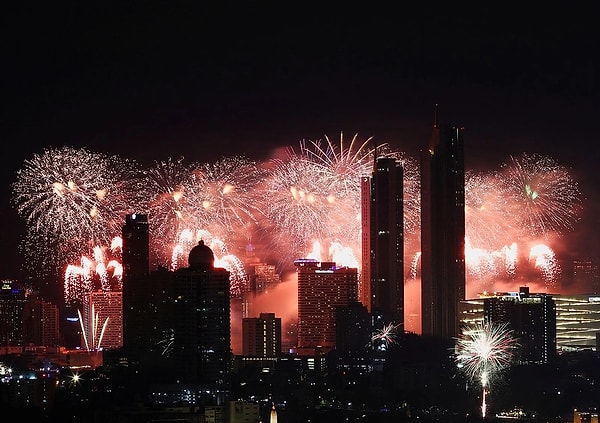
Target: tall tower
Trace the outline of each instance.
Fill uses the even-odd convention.
[[[432,135],[428,148],[421,153],[421,232],[422,334],[448,339],[455,338],[459,333],[459,302],[465,299],[465,213],[463,128],[449,127],[442,132],[437,124],[437,104]]]
[[[346,306],[357,300],[358,271],[356,268],[338,267],[332,262],[319,262],[313,259],[300,259],[295,261],[298,279],[298,349],[308,351],[315,350],[320,347],[324,353],[335,347],[336,335],[336,308]]]
[[[361,301],[371,313],[381,315],[387,324],[393,322],[403,327],[404,319],[404,267],[403,166],[391,157],[376,158],[373,174],[370,178],[364,177],[361,182],[362,234],[363,275],[361,287]]]
[[[195,386],[212,393],[216,396],[227,395],[229,387],[229,373],[231,355],[230,300],[230,274],[226,269],[214,267],[214,254],[210,248],[201,241],[189,253],[189,267],[178,269],[175,273],[173,285],[175,303],[173,305],[173,362],[177,364],[176,369],[177,377],[182,383]]]
[[[140,328],[145,327],[145,323],[148,316],[145,312],[148,306],[147,290],[144,286],[149,273],[149,226],[147,216],[139,214],[131,214],[126,216],[126,222],[122,229],[122,250],[123,284],[122,300],[123,316],[123,347],[132,353],[142,351],[147,342],[144,333]]]

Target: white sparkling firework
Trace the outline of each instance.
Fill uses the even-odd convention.
[[[147,170],[143,172],[146,183],[145,188],[148,198],[148,210],[147,210],[152,238],[154,242],[153,249],[159,255],[158,262],[165,262],[165,255],[172,250],[185,219],[183,203],[187,200],[185,187],[192,175],[192,165],[184,164],[184,157],[176,159],[169,158],[165,161],[157,161]]]
[[[486,393],[490,388],[492,384],[511,363],[513,358],[515,349],[519,344],[506,323],[494,324],[487,322],[478,322],[463,329],[463,334],[456,340],[456,360],[458,369],[472,381],[480,384],[482,391],[482,413],[485,418],[486,407]]]
[[[395,344],[398,330],[401,326],[400,324],[389,323],[382,328],[376,331],[372,336],[371,340],[379,349],[384,350],[388,349],[390,345]]]
[[[542,244],[537,244],[532,247],[530,251],[529,259],[537,269],[541,271],[547,287],[552,287],[555,285],[557,276],[560,272],[560,266],[553,251],[549,246]]]
[[[477,173],[466,171],[465,176],[465,222],[466,236],[476,248],[491,251],[497,250],[513,241],[514,229],[510,226],[514,218],[506,206],[506,200],[503,195],[502,185],[496,175]]]
[[[106,244],[113,237],[120,233],[123,219],[137,199],[131,193],[136,180],[134,166],[131,162],[84,149],[65,147],[45,150],[42,154],[25,161],[23,166],[17,173],[17,180],[12,186],[13,192],[12,201],[19,215],[25,219],[27,226],[27,237],[24,242],[25,252],[42,267],[48,266],[59,267],[75,259],[83,253],[89,253],[92,246]],[[52,246],[53,254],[49,257],[45,257],[49,250],[40,247],[40,243]]]

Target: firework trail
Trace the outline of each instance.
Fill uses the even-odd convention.
[[[116,157],[68,147],[44,150],[44,153],[24,162],[24,166],[17,172],[17,179],[12,186],[13,191],[12,202],[18,213],[26,221],[28,234],[23,246],[25,253],[42,266],[61,267],[84,253],[89,253],[93,246],[109,243],[112,237],[120,234],[124,217],[136,204],[137,198],[130,194],[135,191],[132,187],[136,183],[134,163]],[[48,249],[40,249],[40,242],[51,246],[53,253],[47,257],[39,256],[40,251],[44,254],[49,253]]]
[[[518,344],[516,339],[506,323],[494,324],[487,322],[478,322],[464,329],[462,334],[456,341],[456,360],[458,368],[463,373],[471,380],[481,385],[482,391],[482,413],[484,418],[487,406],[486,399],[486,392],[494,381],[506,367],[510,365],[514,355],[514,351]]]

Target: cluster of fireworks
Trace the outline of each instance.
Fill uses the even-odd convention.
[[[24,162],[13,185],[12,204],[27,224],[27,233],[21,246],[26,256],[38,265],[38,269],[66,269],[65,297],[74,298],[90,288],[93,280],[100,278],[101,289],[110,289],[112,282],[105,279],[107,272],[118,278],[117,264],[98,255],[118,238],[127,213],[145,213],[149,216],[153,265],[174,269],[185,265],[188,251],[201,238],[211,245],[221,266],[231,271],[235,294],[245,291],[247,282],[243,261],[256,254],[264,261],[276,262],[280,270],[290,269],[295,258],[312,254],[330,261],[335,254],[337,264],[358,267],[361,248],[360,178],[371,175],[376,155],[395,157],[404,166],[404,220],[406,247],[407,267],[417,266],[420,247],[420,173],[415,160],[384,145],[375,146],[371,137],[360,143],[356,134],[348,143],[341,134],[338,145],[329,139],[300,143],[299,149],[288,148],[286,157],[256,162],[240,156],[225,157],[215,163],[188,163],[182,158],[155,162],[149,169],[134,161],[81,149],[67,147],[48,149]],[[524,154],[500,166],[498,170],[483,174],[466,173],[466,255],[468,276],[475,280],[485,281],[514,276],[523,257],[539,270],[541,277],[550,284],[555,278],[558,268],[549,244],[563,232],[572,229],[577,220],[580,203],[578,187],[568,170],[548,157]],[[410,269],[407,275],[416,276],[417,270]]]

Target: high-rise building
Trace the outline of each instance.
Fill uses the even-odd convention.
[[[372,330],[371,317],[366,308],[361,302],[353,302],[345,306],[336,308],[336,349],[338,357],[338,366],[344,367],[350,369],[356,368],[361,369],[367,366],[367,360],[369,356],[372,336]]]
[[[60,345],[59,314],[58,306],[54,304],[41,299],[31,295],[26,307],[26,311],[24,319],[26,330],[25,337],[25,341],[34,345],[50,347],[56,347]]]
[[[338,267],[332,262],[319,262],[314,259],[299,259],[294,262],[296,266],[298,281],[298,349],[299,353],[303,351],[309,354],[313,351],[325,352],[334,348],[336,339],[336,307],[346,306],[357,299],[358,270],[356,268]]]
[[[428,148],[422,152],[421,160],[421,306],[422,334],[447,339],[452,339],[459,335],[459,304],[465,297],[465,194],[463,128],[449,127],[442,131],[438,125],[436,108],[433,131]]]
[[[25,289],[19,285],[16,281],[8,280],[2,280],[0,283],[0,345],[5,346],[24,345],[24,310],[27,303],[27,299],[25,293]]]
[[[363,177],[361,181],[362,237],[362,255],[361,300],[369,312],[381,315],[385,321],[403,326],[404,320],[404,252],[403,166],[393,158],[389,157],[376,158],[374,170],[371,177]]]
[[[514,293],[509,295],[493,296],[484,299],[484,319],[492,324],[499,324],[506,323],[518,341],[519,347],[516,354],[516,361],[522,364],[546,364],[554,361],[556,354],[556,307],[552,296],[547,294],[530,294],[528,287],[521,287],[519,293]]]
[[[176,376],[181,383],[194,386],[221,395],[228,391],[231,355],[230,300],[230,272],[224,269],[214,267],[214,253],[202,240],[189,253],[189,267],[178,269],[175,273],[173,284],[174,301],[172,310],[173,340],[172,361],[176,363],[175,370]]]
[[[137,214],[126,215],[126,222],[122,229],[122,255],[123,277],[122,299],[123,315],[123,345],[130,355],[131,359],[143,350],[147,342],[146,332],[139,330],[147,325],[148,290],[145,285],[150,269],[149,244],[149,226],[147,215]]]
[[[275,317],[275,313],[260,313],[259,318],[242,318],[242,355],[248,357],[274,358],[281,355],[281,318]]]

